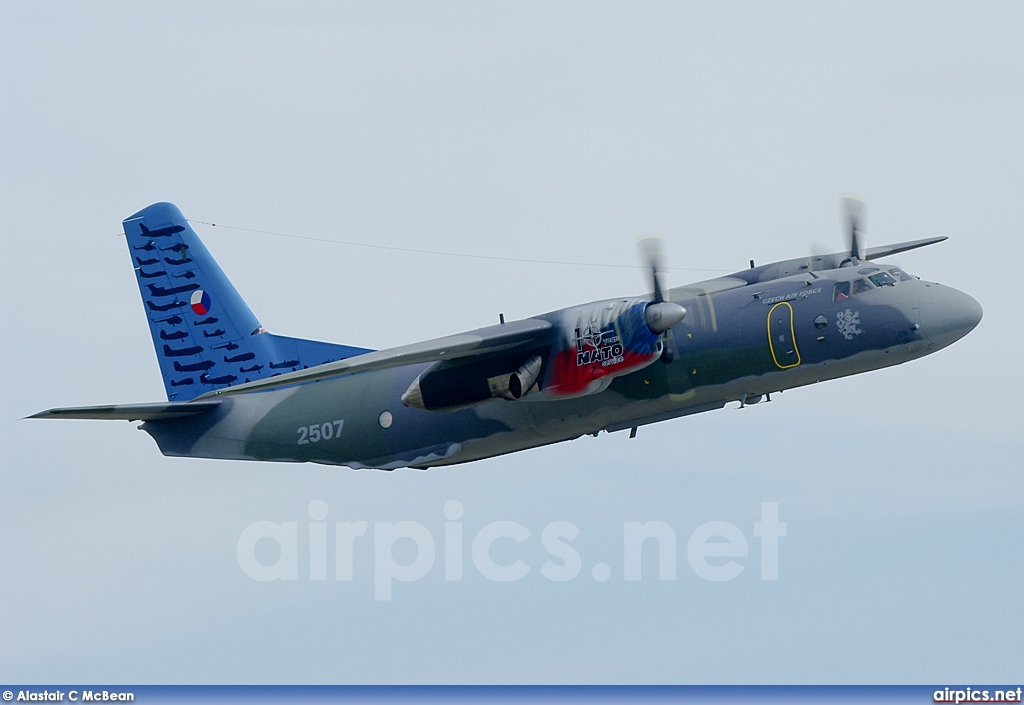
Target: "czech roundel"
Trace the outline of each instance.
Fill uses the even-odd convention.
[[[199,315],[204,315],[208,313],[211,307],[211,298],[207,293],[200,289],[193,292],[191,296],[190,303],[192,310]]]

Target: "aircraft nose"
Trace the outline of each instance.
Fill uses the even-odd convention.
[[[937,284],[928,284],[921,294],[920,305],[920,315],[923,331],[932,342],[940,346],[946,346],[963,337],[977,326],[983,314],[980,304],[972,297],[958,290]]]

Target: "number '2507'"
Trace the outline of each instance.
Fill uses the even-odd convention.
[[[335,437],[340,436],[344,422],[343,420],[335,420],[335,421],[301,427],[296,430],[299,435],[297,443],[299,445],[311,443],[316,443],[322,440],[330,440]]]

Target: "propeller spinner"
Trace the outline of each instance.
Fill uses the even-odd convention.
[[[661,359],[664,364],[671,363],[678,351],[671,329],[685,318],[687,312],[684,306],[665,300],[664,293],[666,288],[664,268],[662,264],[662,243],[660,238],[652,237],[641,240],[639,244],[642,257],[648,268],[650,285],[652,292],[652,300],[645,310],[645,320],[649,330],[662,336],[663,348]]]

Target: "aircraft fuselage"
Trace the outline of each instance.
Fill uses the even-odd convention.
[[[426,410],[405,405],[401,397],[431,365],[421,364],[367,371],[284,388],[224,395],[216,412],[187,418],[149,421],[141,427],[153,436],[164,454],[197,457],[325,463],[361,468],[430,467],[471,461],[606,431],[612,432],[722,407],[733,401],[756,403],[771,393],[906,362],[943,348],[969,332],[981,318],[981,308],[970,296],[950,288],[904,275],[899,269],[867,262],[815,274],[805,273],[715,293],[702,293],[691,288],[672,289],[668,300],[685,306],[689,315],[672,329],[679,353],[669,365],[656,361],[637,371],[613,379],[603,391],[559,400],[528,394],[517,400],[495,399],[451,410]],[[582,306],[534,317],[564,326]],[[603,353],[579,357],[576,364],[601,364]],[[608,299],[610,306],[624,299]]]

